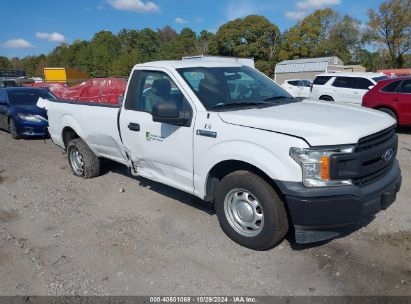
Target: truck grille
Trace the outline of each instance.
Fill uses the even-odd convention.
[[[377,171],[370,174],[365,175],[357,178],[353,178],[352,180],[353,184],[361,187],[371,183],[376,180],[377,180],[381,177],[382,177],[392,168],[393,162],[388,165]]]
[[[362,152],[363,156],[361,159],[361,164],[362,168],[372,167],[374,169],[368,170],[360,170],[359,176],[352,178],[353,185],[364,186],[373,182],[384,176],[393,166],[397,150],[396,126],[395,125],[391,127],[374,134],[361,138],[358,142],[355,152]],[[394,149],[394,154],[392,158],[388,163],[383,161],[381,152],[376,154],[371,152],[376,150],[381,151],[385,151],[390,148]],[[363,171],[366,174],[362,174]]]
[[[361,187],[371,183],[386,175],[393,166],[394,164],[397,151],[398,139],[395,130],[396,126],[391,127],[376,133],[362,138],[358,141],[354,153],[335,154],[331,156],[331,162],[330,175],[332,179],[351,179],[354,185]],[[391,158],[384,157],[389,151],[391,155]]]
[[[358,142],[356,147],[355,152],[359,152],[373,148],[386,142],[392,138],[395,134],[396,127],[395,125],[391,127],[374,134],[361,138]]]

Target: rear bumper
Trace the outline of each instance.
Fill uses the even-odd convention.
[[[400,168],[397,159],[394,164],[390,171],[383,177],[373,183],[363,187],[354,186],[349,186],[322,188],[305,188],[302,183],[290,182],[276,182],[285,197],[290,215],[291,221],[295,229],[295,239],[297,243],[308,243],[321,241],[341,236],[349,233],[359,228],[373,217],[377,213],[385,209],[396,200],[396,195],[400,189],[402,180]]]

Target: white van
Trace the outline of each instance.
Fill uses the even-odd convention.
[[[314,81],[311,90],[310,99],[317,100],[336,101],[361,105],[363,96],[370,89],[378,82],[390,78],[383,73],[325,73],[317,76]]]

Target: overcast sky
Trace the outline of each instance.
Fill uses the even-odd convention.
[[[2,22],[2,29],[0,33],[0,55],[11,57],[16,56],[37,55],[50,52],[53,48],[64,42],[70,43],[77,39],[90,39],[94,33],[103,30],[109,30],[116,33],[123,28],[132,29],[140,29],[147,27],[155,29],[170,25],[178,31],[187,25],[197,32],[204,29],[215,32],[219,26],[230,20],[252,14],[263,15],[278,26],[282,31],[293,25],[299,20],[316,9],[330,7],[337,11],[351,16],[363,22],[367,22],[367,9],[372,8],[376,9],[384,1],[380,0],[225,0],[101,0],[72,0],[68,1],[50,0],[40,0],[36,1],[4,1],[1,6],[0,15]]]

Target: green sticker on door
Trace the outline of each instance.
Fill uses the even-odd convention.
[[[147,131],[145,134],[146,136],[146,141],[155,141],[162,142],[164,141],[164,137],[153,134]]]

